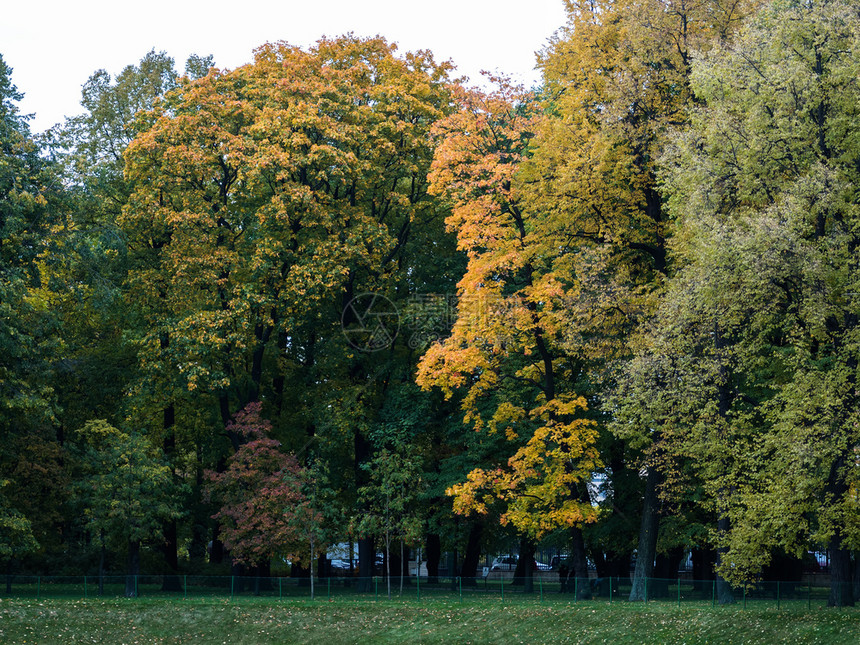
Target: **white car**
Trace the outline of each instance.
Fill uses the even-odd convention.
[[[491,571],[511,571],[515,570],[518,558],[516,556],[506,555],[495,557],[491,567]]]
[[[495,558],[491,566],[491,570],[496,571],[515,571],[518,560],[518,556],[504,555]],[[534,564],[534,570],[539,571],[547,571],[551,569],[550,565],[535,561]]]

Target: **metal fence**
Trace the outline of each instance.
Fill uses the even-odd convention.
[[[482,598],[534,602],[579,602],[598,603],[629,602],[632,585],[630,577],[621,577],[560,580],[558,575],[540,574],[528,581],[496,576],[471,578],[449,577],[418,577],[390,578],[329,577],[315,579],[312,589],[310,578],[179,575],[97,576],[12,576],[0,577],[0,598],[94,598],[141,597],[187,599],[217,598],[234,600],[242,598],[295,599],[349,599],[371,601],[389,599],[389,585],[392,600],[419,601],[438,599],[457,601]],[[739,606],[809,609],[826,606],[830,595],[829,585],[806,582],[755,582],[733,589],[734,605]],[[680,606],[693,604],[717,606],[720,602],[716,581],[649,578],[644,586],[641,603],[671,603]]]

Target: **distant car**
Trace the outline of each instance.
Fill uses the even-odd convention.
[[[350,569],[350,564],[348,560],[340,559],[331,559],[330,562],[332,572],[343,573],[349,573]]]
[[[491,566],[491,570],[496,571],[514,571],[516,568],[518,560],[518,556],[504,555],[495,558]],[[535,570],[542,571],[550,570],[550,565],[535,561],[533,563]]]
[[[558,571],[561,566],[567,559],[566,555],[556,555],[551,558],[549,568],[550,566],[550,570]]]
[[[490,570],[497,571],[511,571],[515,570],[518,558],[516,556],[506,555],[495,557]]]

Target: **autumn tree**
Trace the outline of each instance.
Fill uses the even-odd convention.
[[[755,2],[676,2],[660,0],[624,0],[620,2],[568,2],[568,24],[540,56],[548,117],[543,119],[532,144],[533,153],[520,174],[538,236],[552,245],[557,276],[569,285],[564,352],[582,362],[596,405],[605,400],[614,389],[614,369],[631,356],[633,333],[652,310],[670,268],[667,243],[673,228],[660,191],[656,164],[669,132],[686,124],[694,102],[689,80],[694,52],[707,50],[721,39],[728,38]],[[606,472],[609,481],[617,479],[616,488],[631,483],[624,470],[644,473],[637,562],[631,599],[643,599],[645,581],[653,572],[661,510],[656,494],[662,479],[657,451],[638,452],[608,437],[601,443],[607,453],[616,455]],[[612,419],[611,406],[593,405],[605,422]],[[635,508],[618,509],[629,515]]]
[[[580,418],[585,405],[574,387],[580,368],[560,347],[565,331],[558,323],[568,285],[559,279],[552,264],[553,254],[535,236],[534,221],[514,177],[523,161],[538,118],[534,100],[502,81],[498,90],[488,94],[461,89],[456,95],[460,110],[436,127],[440,140],[431,175],[433,190],[452,202],[452,213],[445,223],[457,235],[458,247],[468,255],[468,269],[458,285],[457,317],[450,336],[428,348],[419,364],[418,381],[424,388],[439,387],[448,397],[461,390],[466,424],[499,444],[495,467],[474,469],[464,485],[451,487],[458,512],[489,512],[483,496],[500,497],[508,502],[500,521],[516,524],[524,536],[539,537],[550,527],[567,527],[580,537],[577,575],[586,576],[580,526],[596,518],[584,487],[597,463],[594,426]]]
[[[264,356],[301,325],[320,316],[320,310],[342,291],[351,273],[363,267],[376,268],[400,243],[388,226],[390,218],[404,224],[424,209],[417,188],[418,169],[413,158],[427,144],[422,133],[439,111],[442,94],[433,89],[434,75],[442,73],[425,54],[395,59],[392,48],[381,40],[344,39],[320,42],[310,53],[280,43],[259,48],[255,63],[230,72],[215,72],[179,89],[149,117],[153,125],[128,148],[127,173],[137,185],[122,221],[141,264],[130,285],[142,312],[152,314],[153,330],[140,340],[142,350],[155,353],[146,362],[176,364],[189,391],[216,392],[226,413],[231,392],[241,399],[254,400],[259,396]],[[163,349],[155,343],[169,325],[177,345]]]
[[[43,152],[42,144],[30,134],[27,117],[20,114],[17,103],[23,96],[12,82],[11,70],[0,56],[0,480],[5,482],[3,493],[3,516],[10,524],[9,539],[17,543],[13,555],[19,556],[31,550],[34,538],[39,545],[41,556],[58,550],[58,527],[62,521],[62,507],[68,493],[62,466],[64,455],[55,423],[58,410],[55,378],[62,368],[58,360],[62,346],[59,317],[52,307],[52,295],[59,287],[51,280],[56,267],[64,263],[63,230],[68,220],[69,206],[56,164]]]
[[[427,51],[396,56],[395,47],[382,40],[348,37],[321,41],[307,51],[279,42],[258,48],[253,63],[232,71],[214,70],[206,77],[181,85],[143,119],[150,125],[128,148],[125,173],[135,188],[120,220],[130,243],[132,268],[127,293],[143,324],[135,340],[142,370],[155,382],[174,382],[190,397],[228,423],[233,411],[256,399],[270,406],[277,431],[298,448],[311,438],[332,459],[363,462],[362,446],[363,419],[372,420],[381,397],[373,384],[387,381],[377,370],[386,368],[387,353],[367,355],[349,346],[342,333],[343,313],[352,298],[366,291],[396,292],[392,275],[408,288],[407,270],[417,280],[425,271],[410,264],[407,253],[429,232],[414,233],[425,223],[438,219],[439,205],[428,197],[426,175],[432,154],[429,126],[448,109],[447,64],[437,65]],[[218,450],[238,451],[241,438],[228,432],[232,445]]]
[[[220,521],[222,528],[221,537],[235,562],[258,567],[277,557],[286,559],[307,561],[307,537],[313,553],[315,539],[319,539],[318,532],[313,528],[321,524],[322,516],[314,508],[303,487],[304,471],[295,456],[283,451],[279,442],[271,438],[271,424],[261,418],[260,403],[250,403],[234,417],[226,430],[240,438],[241,444],[237,452],[229,458],[223,472],[207,471],[210,492],[221,508],[214,517]],[[324,544],[317,544],[315,548],[323,548]]]
[[[140,374],[130,340],[137,335],[136,326],[142,322],[130,309],[123,288],[129,268],[127,241],[116,221],[133,188],[123,175],[123,152],[139,131],[136,114],[152,108],[156,100],[182,82],[172,58],[154,49],[113,76],[103,69],[92,74],[82,88],[81,113],[52,128],[46,135],[52,156],[61,168],[71,204],[71,213],[62,232],[55,237],[62,245],[62,262],[55,259],[49,277],[53,287],[45,297],[61,322],[64,346],[61,377],[55,387],[63,412],[57,418],[62,432],[69,435],[94,415],[119,424],[129,412],[147,409],[148,415],[135,414],[136,420],[152,440],[161,444],[169,461],[177,470],[192,469],[202,474],[202,466],[194,467],[199,446],[190,445],[195,428],[175,427],[176,387]],[[165,525],[164,557],[169,571],[178,572],[178,528],[174,520]],[[186,76],[193,78],[206,72],[212,59],[191,56],[186,66]],[[205,549],[205,536],[197,535],[190,550],[198,555]],[[165,576],[165,589],[180,590],[179,577]]]

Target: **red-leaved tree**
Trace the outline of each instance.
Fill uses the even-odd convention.
[[[323,517],[313,508],[312,497],[306,493],[306,474],[294,455],[281,451],[281,443],[269,437],[271,424],[260,416],[261,403],[251,403],[235,415],[227,430],[240,436],[243,442],[237,452],[228,460],[226,470],[221,473],[207,471],[210,493],[221,505],[221,510],[212,517],[222,523],[222,540],[237,563],[258,565],[276,557],[304,561],[308,555],[308,525],[320,525]]]

